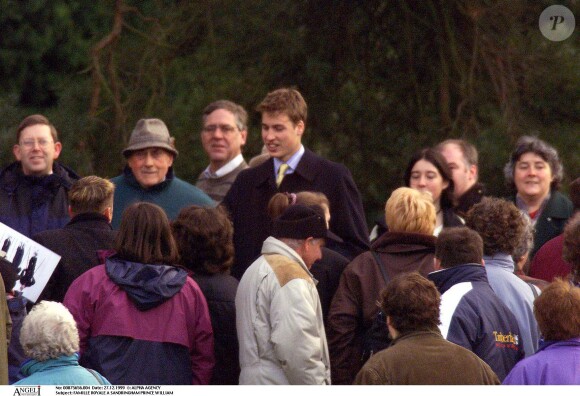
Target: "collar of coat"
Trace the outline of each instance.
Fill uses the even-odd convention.
[[[321,169],[317,166],[316,166],[320,159],[318,156],[311,151],[305,148],[305,151],[294,172],[296,174],[309,181],[313,181]],[[274,186],[276,185],[274,175],[274,165],[273,158],[270,158],[256,168],[256,174],[254,179],[254,185],[258,185],[266,183],[269,183]]]

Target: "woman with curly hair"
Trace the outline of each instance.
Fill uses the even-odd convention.
[[[537,324],[533,314],[533,302],[539,291],[535,286],[527,283],[514,274],[515,264],[512,256],[517,250],[526,231],[526,222],[519,210],[512,202],[497,198],[485,197],[468,212],[466,218],[466,225],[475,231],[481,236],[484,246],[484,261],[489,283],[494,291],[510,309],[516,317],[520,330],[526,356],[532,355],[537,349],[540,336]]]
[[[238,385],[240,370],[238,354],[239,350],[236,327],[235,297],[239,282],[229,272],[234,260],[233,227],[223,207],[209,208],[191,206],[181,210],[177,218],[172,224],[172,232],[177,244],[180,256],[180,264],[186,268],[193,279],[197,282],[205,296],[208,304],[214,335],[214,346],[216,362],[210,384],[223,385]]]
[[[540,247],[553,238],[560,235],[568,218],[573,214],[573,206],[570,200],[558,191],[559,184],[563,181],[563,167],[555,148],[535,137],[523,136],[518,141],[509,161],[503,169],[507,184],[516,192],[513,200],[519,209],[529,217],[534,225],[536,230],[533,249],[529,257],[533,258]]]

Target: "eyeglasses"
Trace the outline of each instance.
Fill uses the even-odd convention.
[[[202,130],[204,133],[211,134],[215,133],[219,128],[222,132],[222,133],[227,135],[235,132],[237,128],[233,126],[225,124],[222,124],[218,125],[209,125],[205,126]]]
[[[53,141],[51,140],[41,139],[37,140],[31,139],[26,139],[28,140],[23,140],[20,144],[20,145],[25,147],[28,149],[33,149],[37,143],[41,148],[45,148],[49,146],[48,145],[53,143]]]

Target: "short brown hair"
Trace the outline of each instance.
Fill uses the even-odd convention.
[[[436,145],[436,149],[440,152],[444,149],[444,147],[450,144],[456,145],[462,153],[464,161],[467,167],[469,167],[473,165],[478,166],[478,154],[477,150],[474,145],[464,140],[460,139],[448,139]]]
[[[270,200],[268,204],[267,211],[272,220],[280,216],[291,204],[298,204],[306,206],[319,206],[326,205],[330,209],[330,204],[328,199],[325,194],[319,192],[303,191],[295,194],[291,193],[276,193]]]
[[[440,323],[440,295],[436,287],[433,282],[425,278],[416,272],[399,274],[393,278],[382,291],[380,299],[381,308],[386,316],[390,317],[391,324],[399,333],[403,334],[415,331],[435,330]]]
[[[572,265],[572,275],[574,283],[580,284],[580,210],[572,218],[568,220],[563,232],[563,250],[562,248],[563,259]]]
[[[120,258],[130,261],[147,264],[160,264],[175,265],[179,260],[178,250],[174,239],[171,232],[169,221],[166,214],[162,208],[154,204],[146,202],[138,202],[130,205],[124,210],[118,234],[115,241],[115,249]]]
[[[436,213],[431,196],[427,193],[406,187],[402,187],[395,190],[388,199],[385,206],[385,211],[386,221],[389,231],[398,232],[408,232],[432,235],[435,227],[436,219]]]
[[[576,287],[568,282],[558,278],[543,290],[539,297],[534,302],[534,314],[537,320],[541,332],[545,339],[549,341],[560,341],[580,337],[580,288]]]
[[[307,117],[307,104],[299,91],[289,88],[281,88],[267,94],[264,100],[257,106],[256,110],[261,113],[285,113],[293,123],[296,124],[300,121],[303,121],[306,125]]]
[[[436,244],[435,257],[441,261],[441,267],[448,268],[466,264],[481,264],[483,256],[483,242],[481,237],[477,232],[465,227],[449,227],[442,229],[441,233],[438,235]]]
[[[248,116],[246,110],[241,106],[231,101],[227,100],[218,100],[207,105],[203,111],[202,118],[203,123],[205,124],[206,120],[210,114],[217,110],[221,109],[229,111],[233,114],[235,119],[236,125],[240,131],[247,130],[247,124]]]
[[[72,186],[68,193],[69,203],[74,214],[93,212],[101,213],[107,208],[113,206],[114,191],[115,187],[113,183],[108,180],[95,176],[87,176],[76,181]]]
[[[25,117],[21,122],[18,127],[17,132],[17,136],[16,134],[17,139],[16,143],[20,143],[21,131],[30,126],[37,125],[47,125],[49,128],[54,142],[58,142],[58,134],[56,129],[52,123],[44,116],[40,114],[36,114]]]
[[[208,274],[223,273],[227,272],[234,263],[233,227],[224,208],[220,206],[216,208],[207,208],[192,205],[181,210],[177,218],[171,225],[172,231],[178,247],[182,265],[196,273]]]
[[[490,256],[498,253],[502,253],[512,255],[519,245],[526,230],[526,224],[522,214],[518,208],[513,203],[503,199],[490,197],[484,197],[481,201],[473,206],[466,215],[466,225],[480,234],[483,240],[484,246],[484,254]]]

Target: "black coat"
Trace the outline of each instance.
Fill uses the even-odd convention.
[[[62,229],[44,231],[32,237],[35,241],[62,257],[43,291],[39,297],[38,301],[47,300],[62,302],[68,288],[74,280],[89,269],[101,264],[97,252],[99,250],[109,250],[113,248],[116,235],[106,217],[97,213],[85,213],[77,215]]]
[[[239,361],[239,346],[236,329],[235,297],[238,285],[238,280],[229,275],[223,274],[206,275],[200,274],[190,274],[193,279],[197,282],[205,297],[207,302],[214,334],[214,344],[215,364],[210,385],[237,385],[239,381],[240,368]]]
[[[368,232],[361,197],[350,172],[344,165],[329,161],[306,149],[294,173],[285,176],[279,188],[276,187],[274,175],[274,164],[272,158],[257,167],[244,170],[238,176],[222,203],[230,213],[234,228],[235,262],[231,275],[239,279],[252,262],[259,257],[263,241],[271,234],[272,222],[267,213],[267,205],[272,196],[278,192],[287,192],[314,191],[324,193],[329,200],[331,217],[330,230],[342,238],[345,243],[339,244],[329,242],[327,246],[350,259],[369,249]]]

